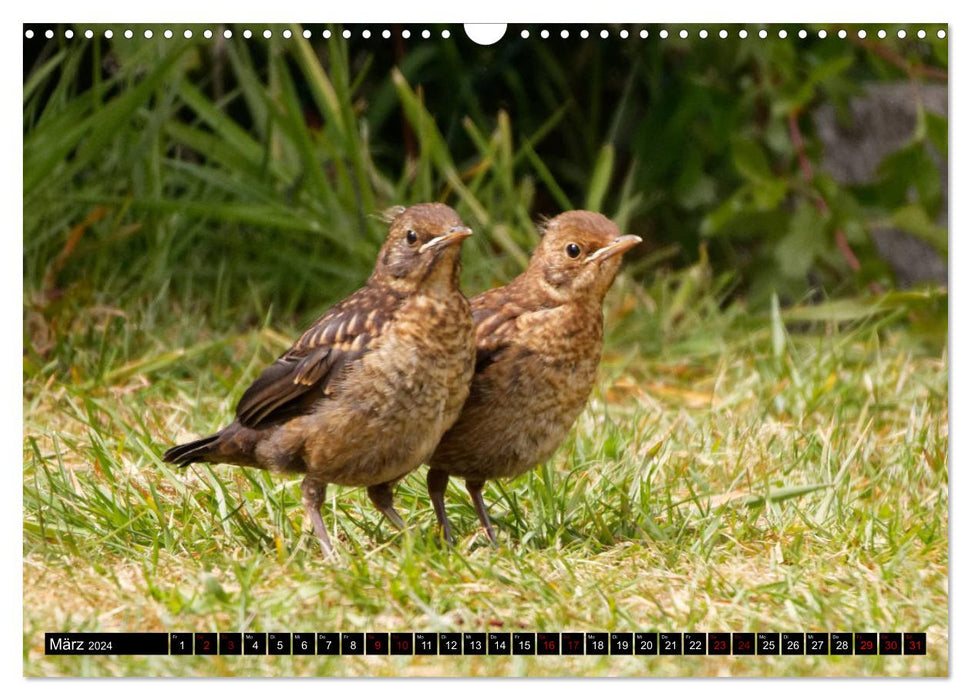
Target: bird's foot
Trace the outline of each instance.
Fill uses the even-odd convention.
[[[336,556],[336,552],[327,535],[324,531],[324,537],[320,537],[318,533],[318,542],[324,559]]]
[[[449,479],[449,473],[434,468],[428,470],[427,479],[428,490],[433,506],[439,527],[440,535],[449,546],[455,546],[455,541],[445,511],[444,496]]]
[[[397,511],[393,507],[389,507],[385,509],[380,510],[388,519],[394,527],[403,532],[407,532],[411,529],[409,527]]]
[[[480,521],[490,541],[493,546],[498,546],[498,542],[486,508],[482,494],[482,489],[485,482],[467,480],[466,483],[467,490],[471,497],[476,511]]]
[[[320,511],[326,492],[326,484],[317,484],[305,478],[301,485],[304,506],[313,526],[314,531],[319,542],[323,556],[326,559],[334,555],[335,551],[330,539]]]
[[[393,494],[391,482],[368,487],[367,492],[370,499],[374,505],[391,523],[396,528],[400,531],[407,532],[408,526],[400,515],[395,509],[393,505]]]

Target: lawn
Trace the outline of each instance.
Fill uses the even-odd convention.
[[[607,301],[608,340],[599,385],[570,437],[550,462],[516,481],[489,485],[487,495],[502,544],[489,547],[460,483],[451,484],[447,507],[460,541],[452,551],[439,543],[421,469],[398,485],[397,500],[413,530],[399,534],[375,512],[361,489],[331,489],[324,517],[340,545],[337,561],[322,560],[299,503],[298,479],[275,478],[255,470],[197,465],[181,473],[158,459],[166,445],[214,429],[228,420],[241,390],[299,329],[299,322],[218,333],[206,330],[205,314],[164,297],[124,300],[124,308],[61,305],[60,316],[72,323],[33,332],[58,346],[61,363],[27,367],[24,391],[24,662],[27,675],[480,675],[805,675],[945,675],[948,669],[948,429],[947,354],[920,340],[888,299],[924,306],[942,303],[939,294],[894,294],[882,303],[832,302],[758,315],[737,304],[721,305],[698,267],[659,278],[646,290],[622,277]],[[927,631],[927,657],[392,658],[44,657],[43,631]]]

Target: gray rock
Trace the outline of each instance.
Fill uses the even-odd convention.
[[[947,85],[915,85],[906,82],[870,84],[862,95],[852,98],[849,105],[850,118],[842,123],[832,105],[824,105],[813,114],[816,131],[823,144],[822,169],[842,185],[866,184],[875,178],[877,168],[882,160],[908,143],[916,127],[916,100],[918,94],[927,111],[943,115],[948,114],[948,96]],[[892,268],[900,285],[906,288],[925,281],[947,285],[947,264],[929,244],[903,231],[888,227],[872,230],[874,244],[879,254]],[[947,165],[942,155],[932,150],[933,157],[941,164],[943,203],[939,224],[946,225],[948,204],[947,185],[948,180]]]

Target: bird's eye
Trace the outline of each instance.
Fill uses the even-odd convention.
[[[418,238],[417,233],[413,230],[408,230],[406,234],[406,240],[409,245],[413,245],[417,242]]]
[[[580,255],[581,251],[580,247],[575,243],[568,243],[565,249],[567,254],[570,258],[576,258]]]

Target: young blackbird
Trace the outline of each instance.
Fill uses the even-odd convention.
[[[445,539],[452,541],[443,501],[449,475],[464,478],[481,522],[493,543],[497,542],[481,493],[485,479],[517,476],[551,457],[584,406],[594,382],[602,350],[603,328],[602,302],[620,267],[622,254],[642,240],[633,235],[620,236],[617,226],[601,214],[572,210],[550,220],[525,272],[503,287],[490,290],[471,299],[477,338],[477,354],[470,394],[457,421],[445,434],[429,462],[427,485]]]
[[[184,467],[194,462],[222,463],[305,474],[301,487],[304,504],[325,556],[333,551],[320,511],[327,484],[365,486],[374,505],[399,528],[405,526],[392,501],[392,485],[428,459],[445,430],[455,421],[468,394],[475,359],[475,335],[469,303],[459,289],[460,243],[472,233],[451,208],[441,204],[420,204],[399,212],[392,222],[375,267],[366,285],[325,313],[245,391],[236,408],[236,420],[214,435],[169,449],[162,459]]]

